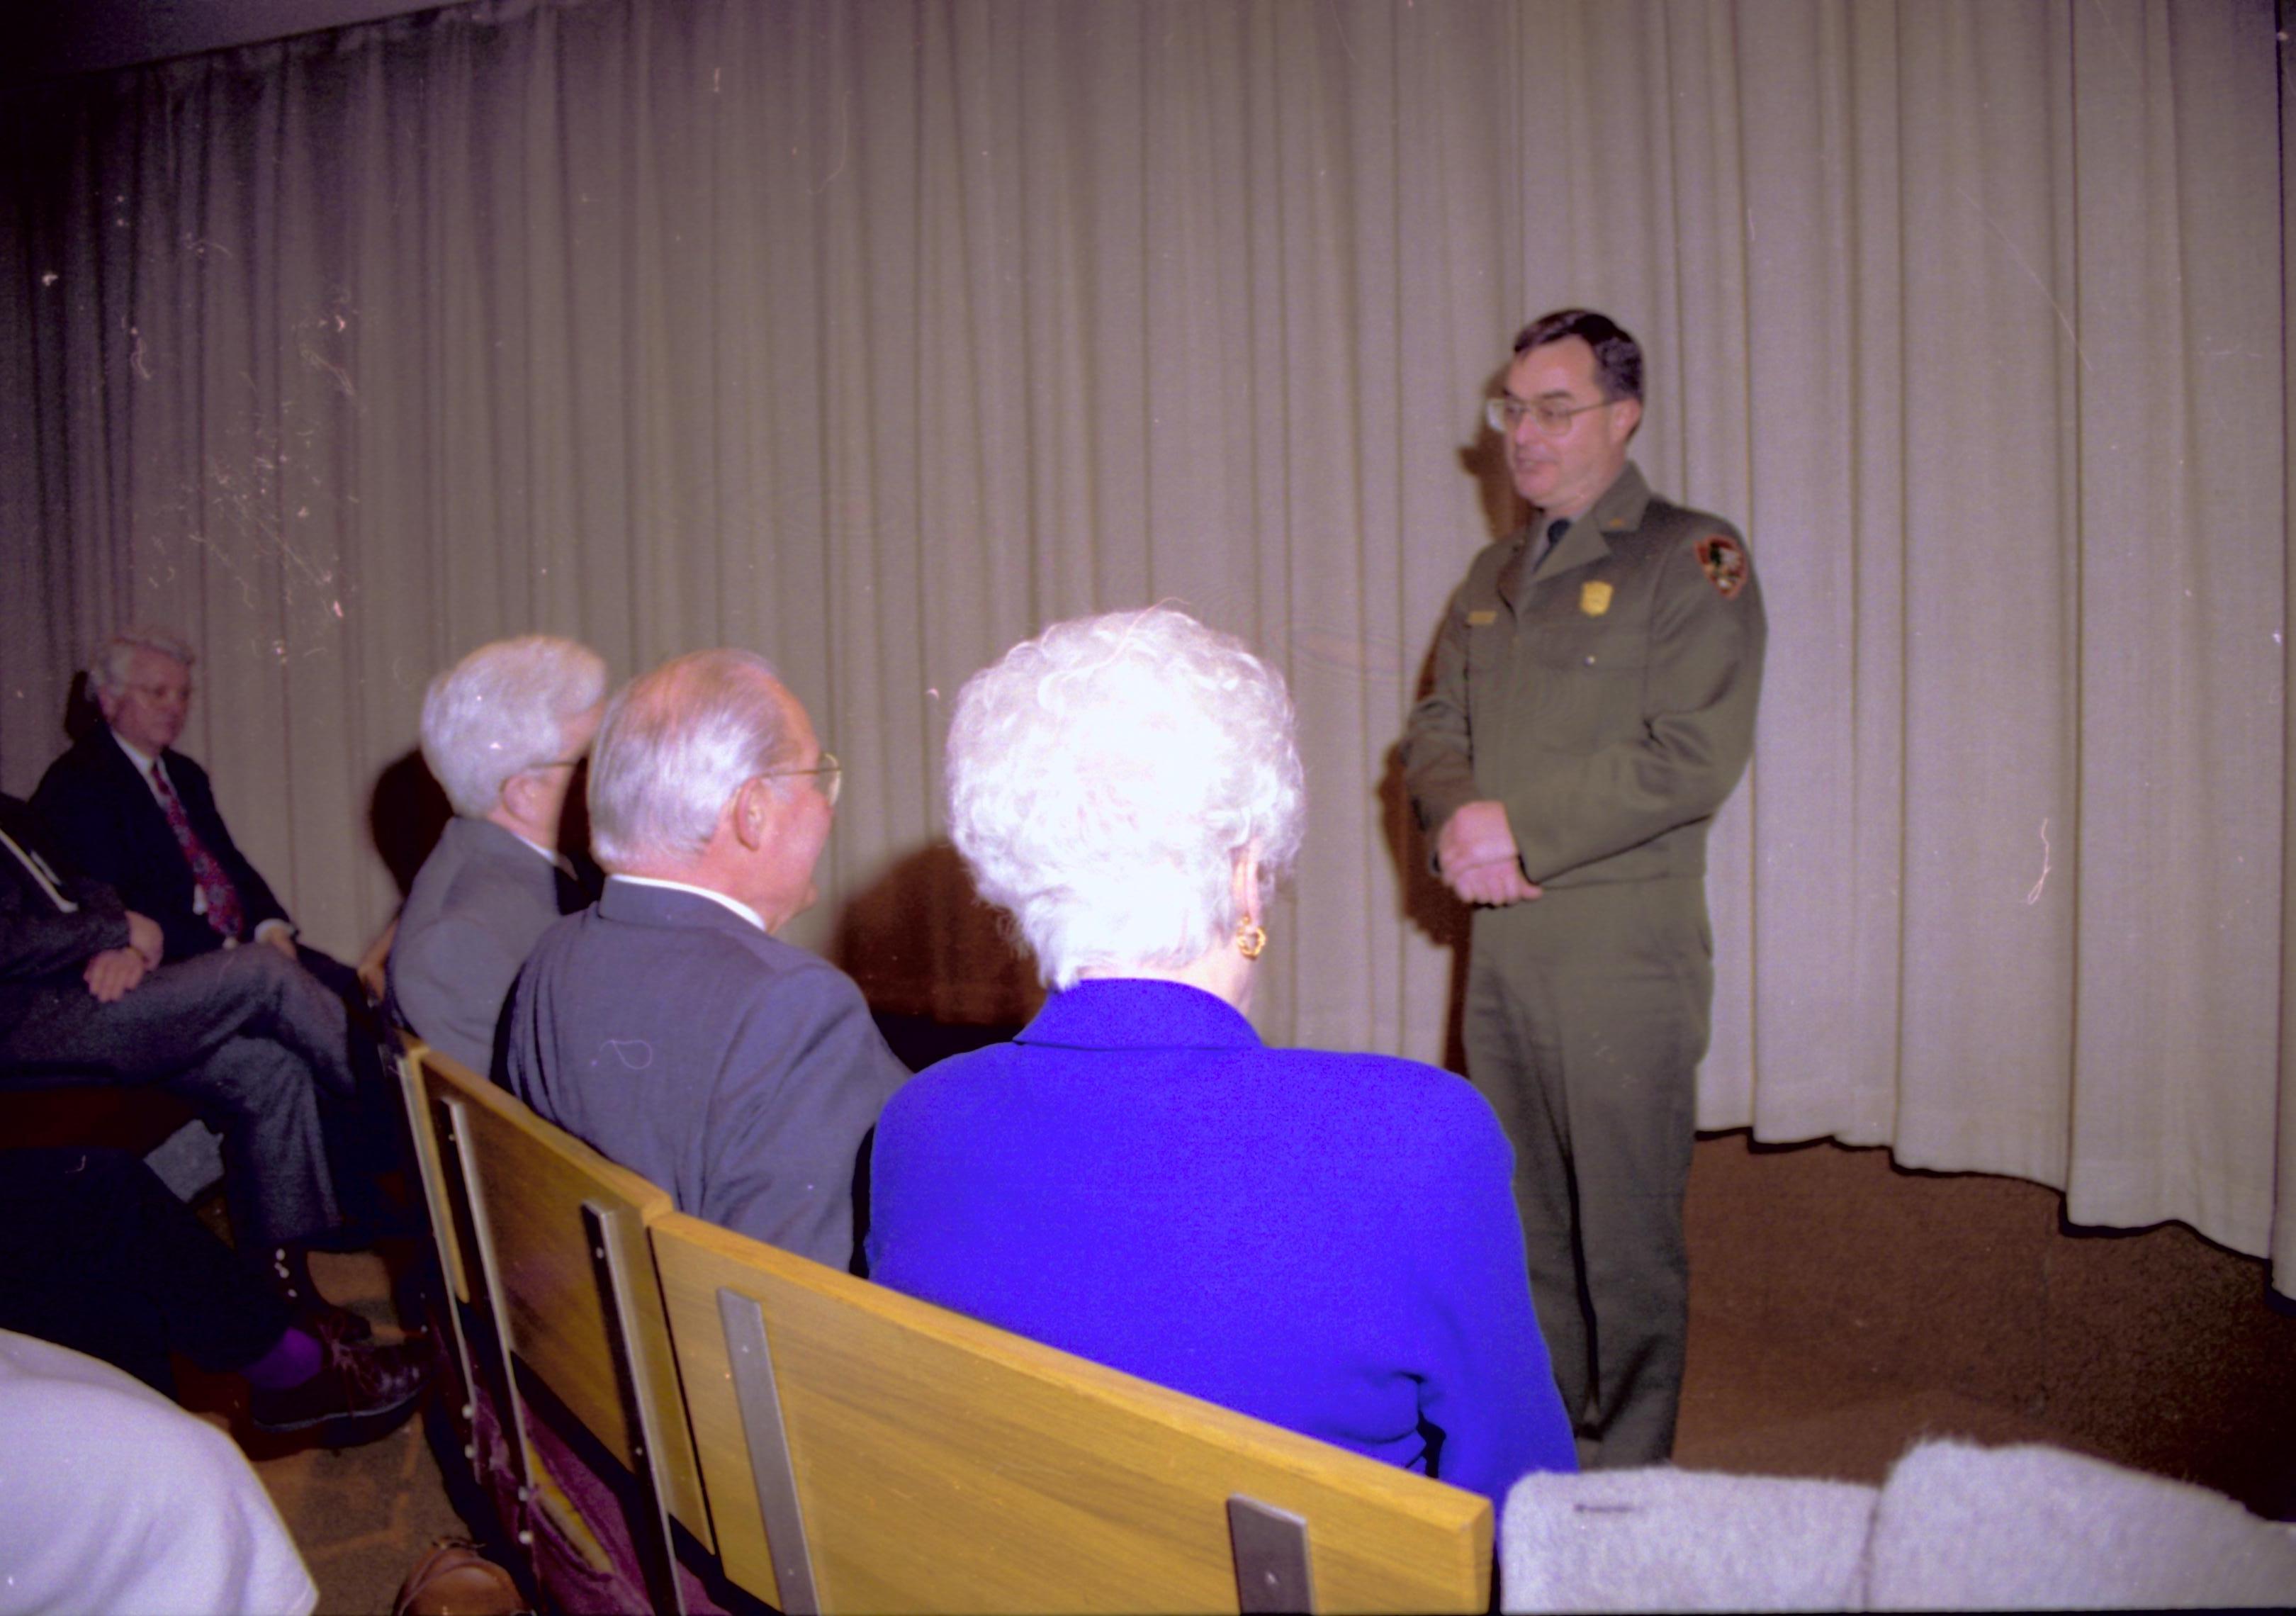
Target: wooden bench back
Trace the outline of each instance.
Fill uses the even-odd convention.
[[[461,1242],[454,1213],[454,1193],[444,1175],[434,1117],[423,1069],[425,1059],[443,1060],[412,1033],[400,1033],[397,1060],[410,1136],[437,1248],[442,1276],[454,1299],[469,1305],[472,1296],[463,1271]]]
[[[456,1149],[472,1166],[483,1221],[477,1238],[488,1286],[498,1285],[510,1349],[618,1460],[636,1472],[643,1459],[625,1405],[602,1292],[601,1249],[592,1245],[585,1205],[603,1216],[609,1241],[627,1285],[628,1366],[657,1448],[655,1469],[664,1505],[706,1547],[713,1544],[710,1522],[686,1421],[646,1226],[672,1211],[669,1194],[540,1118],[520,1100],[436,1051],[423,1048],[418,1055],[435,1135],[442,1131],[441,1112],[455,1107]]]
[[[1115,1372],[676,1213],[655,1221],[652,1233],[693,1430],[728,1578],[787,1612],[1237,1611],[1241,1608],[1483,1612],[1489,1592],[1491,1514],[1487,1499]],[[1305,1520],[1308,1585],[1240,1587],[1229,1501],[1239,1497]],[[736,1325],[762,1321],[804,1541],[803,1563],[765,1525],[779,1459],[753,1406],[746,1435],[736,1382],[757,1372]],[[1241,1534],[1256,1535],[1261,1516],[1247,1508]]]

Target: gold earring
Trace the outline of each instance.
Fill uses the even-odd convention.
[[[1239,923],[1235,941],[1235,946],[1239,953],[1248,960],[1256,960],[1265,949],[1268,939],[1267,933],[1262,926],[1248,918]]]

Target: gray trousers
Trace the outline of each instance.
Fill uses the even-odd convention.
[[[1534,1304],[1584,1467],[1616,1467],[1661,1463],[1671,1454],[1687,1333],[1687,1265],[1681,1212],[1694,1136],[1694,1075],[1710,1036],[1712,946],[1701,879],[1552,888],[1538,900],[1476,913],[1463,1029],[1470,1078],[1493,1105],[1515,1149],[1515,1195],[1524,1230]]]
[[[0,1087],[16,1089],[76,1085],[159,1085],[187,1100],[222,1136],[226,1194],[234,1233],[244,1250],[310,1238],[333,1227],[340,1219],[322,1132],[316,1083],[347,1096],[352,1090],[344,1005],[302,969],[267,946],[250,946],[164,964],[114,1004],[102,1005],[78,981],[42,989],[29,998],[15,1025],[0,1030]]]

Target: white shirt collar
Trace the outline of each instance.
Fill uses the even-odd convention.
[[[137,773],[149,783],[153,767],[159,762],[158,759],[144,752],[121,737],[117,731],[107,727],[107,732],[114,742],[136,767]]]
[[[768,931],[763,919],[754,909],[728,895],[709,889],[670,880],[616,874],[609,876],[609,882],[624,882],[639,885],[670,890],[700,896],[720,905],[739,916],[762,932]]]

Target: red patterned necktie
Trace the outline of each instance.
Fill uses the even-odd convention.
[[[158,762],[154,761],[150,774],[167,818],[192,870],[197,887],[205,898],[205,920],[224,939],[236,939],[240,935],[243,918],[239,896],[228,874],[196,835],[182,804]]]

